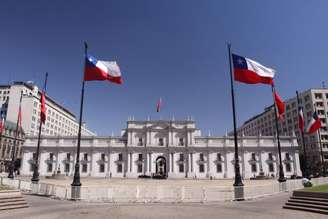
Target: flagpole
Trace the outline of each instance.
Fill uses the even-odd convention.
[[[12,158],[9,170],[8,178],[9,178],[13,179],[14,177],[15,157],[15,148],[17,144],[17,140],[19,127],[21,110],[21,103],[22,101],[23,91],[21,91],[20,99],[19,104],[19,110],[17,119],[15,135],[14,142],[14,144],[12,148]]]
[[[320,127],[317,131],[319,140],[320,151],[321,161],[321,167],[322,175],[325,175],[324,160],[323,152],[322,147],[322,143],[321,138]],[[314,110],[318,117],[319,117],[318,113],[317,112],[316,106],[314,104]],[[321,120],[320,121],[321,123]]]
[[[40,112],[40,117],[39,128],[38,139],[37,146],[36,157],[34,161],[34,170],[33,174],[32,179],[31,178],[32,183],[38,183],[39,181],[39,171],[38,173],[39,167],[39,158],[40,148],[41,138],[42,126],[43,122],[41,118],[41,113],[43,112]],[[46,92],[46,88],[47,84],[48,73],[46,71],[45,79],[44,83],[43,92]],[[40,104],[43,104],[41,103],[42,93],[41,95],[40,100]]]
[[[273,99],[274,105],[273,103],[274,109],[275,119],[276,133],[278,146],[279,160],[279,177],[278,181],[281,182],[285,182],[286,180],[285,176],[284,175],[283,167],[282,163],[281,152],[280,137],[278,123],[278,119],[276,105],[274,97],[275,87],[274,89],[274,84],[271,84]]]
[[[303,148],[304,166],[304,172],[303,174],[305,178],[308,178],[309,176],[308,171],[307,167],[308,169],[307,160],[306,149],[304,137],[304,126],[302,130],[299,131],[301,131],[301,135]],[[296,93],[298,108],[302,107],[300,108],[302,108],[303,118],[304,116],[303,107],[300,106],[299,94],[297,90]]]
[[[83,111],[84,93],[85,81],[83,76],[82,83],[81,95],[80,112],[79,122],[78,137],[77,147],[76,158],[75,169],[73,182],[72,182],[71,186],[76,186],[80,187],[82,185],[80,181],[80,153],[81,135],[82,117]],[[88,46],[86,42],[84,42],[85,51],[85,58],[87,58],[87,52]]]
[[[228,44],[228,53],[229,57],[230,73],[231,94],[232,102],[233,117],[234,135],[234,140],[235,158],[234,166],[235,170],[235,180],[233,186],[243,186],[242,177],[241,179],[240,170],[239,160],[238,149],[238,143],[237,134],[236,121],[235,102],[234,91],[234,87],[232,73],[231,53],[231,44]]]

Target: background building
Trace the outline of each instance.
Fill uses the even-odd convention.
[[[327,128],[328,106],[328,89],[324,88],[318,89],[310,89],[299,94],[300,104],[303,108],[305,123],[305,128],[309,123],[316,106],[316,108],[318,115],[322,122],[322,127],[320,131],[323,152],[325,161],[328,161],[328,132]],[[268,107],[263,112],[246,121],[238,130],[238,135],[254,136],[259,135],[268,136],[272,136],[276,134],[274,110],[273,106]],[[286,111],[283,122],[279,122],[280,135],[292,135],[295,133],[299,145],[303,148],[301,137],[301,133],[298,126],[298,108],[296,95],[294,97],[285,101],[286,107]],[[305,134],[305,144],[308,160],[310,164],[315,164],[321,161],[320,153],[319,134],[316,132],[310,135]],[[299,150],[302,154],[303,149]]]
[[[22,99],[22,127],[27,135],[38,136],[40,113],[40,99],[41,93],[36,86],[31,83],[19,82],[15,82],[11,85],[0,85],[0,108],[2,105],[2,110],[6,120],[16,123],[17,119],[20,96],[22,91],[24,95]],[[74,114],[54,100],[48,96],[46,96],[46,106],[47,112],[46,123],[42,127],[42,135],[53,136],[77,136],[78,130],[78,122]],[[82,135],[87,136],[93,136],[96,134],[88,130],[84,124],[82,130]]]
[[[13,123],[9,121],[6,121],[2,132],[0,136],[0,172],[8,172],[8,167],[12,160],[12,150],[15,149],[16,167],[19,168],[21,163],[22,153],[22,148],[25,138],[25,134],[23,130],[19,128],[17,136],[16,135],[16,123]],[[15,138],[16,136],[16,140],[15,142]]]
[[[164,175],[170,178],[212,178],[217,179],[234,177],[234,138],[229,136],[219,137],[201,136],[201,132],[197,129],[194,121],[161,121],[127,121],[127,128],[123,130],[122,136],[112,137],[84,137],[81,142],[80,169],[82,177],[90,176],[95,177],[126,177],[135,178],[141,175]],[[239,139],[239,147],[242,177],[247,178],[258,176],[262,172],[267,176],[278,176],[278,153],[277,144],[274,137],[252,136]],[[77,141],[76,137],[49,137],[41,139],[40,176],[50,175],[59,170],[69,176],[73,176],[76,156],[76,149]],[[298,148],[296,137],[288,136],[281,138],[283,166],[286,176],[301,175]],[[23,149],[23,157],[21,175],[32,175],[37,142],[37,137],[27,137]]]

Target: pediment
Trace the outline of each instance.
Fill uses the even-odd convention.
[[[154,124],[149,127],[149,129],[156,130],[163,130],[168,129],[170,125],[167,123],[165,122],[161,123],[163,122],[155,124]]]

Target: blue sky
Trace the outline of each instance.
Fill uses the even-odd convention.
[[[233,52],[248,57],[277,70],[276,87],[283,99],[295,95],[295,90],[304,90],[314,87],[321,87],[323,80],[327,83],[327,61],[328,42],[327,15],[328,1],[291,0],[287,1],[236,0],[226,1],[208,0],[204,1],[180,0],[154,1],[150,0],[74,1],[28,1],[2,0],[0,10],[0,66],[1,72],[0,85],[16,80],[34,80],[40,87],[44,79],[44,72],[49,72],[48,94],[78,115],[83,65],[83,41],[89,42],[89,53],[101,60],[116,60],[120,65],[125,83],[121,86],[104,82],[88,82],[86,86],[84,113],[83,117],[89,128],[101,135],[119,134],[120,130],[126,126],[126,121],[129,115],[134,115],[135,119],[146,119],[148,115],[153,119],[168,118],[184,119],[192,115],[205,135],[210,130],[213,135],[221,135],[232,128],[232,121],[228,59],[226,43],[231,42]],[[271,88],[264,85],[248,85],[235,83],[236,93],[237,121],[239,125],[272,103]],[[162,113],[156,113],[156,103],[160,96],[163,101]]]

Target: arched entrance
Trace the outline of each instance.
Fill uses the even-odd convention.
[[[166,177],[166,161],[165,157],[161,156],[159,156],[156,160],[156,175],[159,176],[164,177],[162,178]]]

